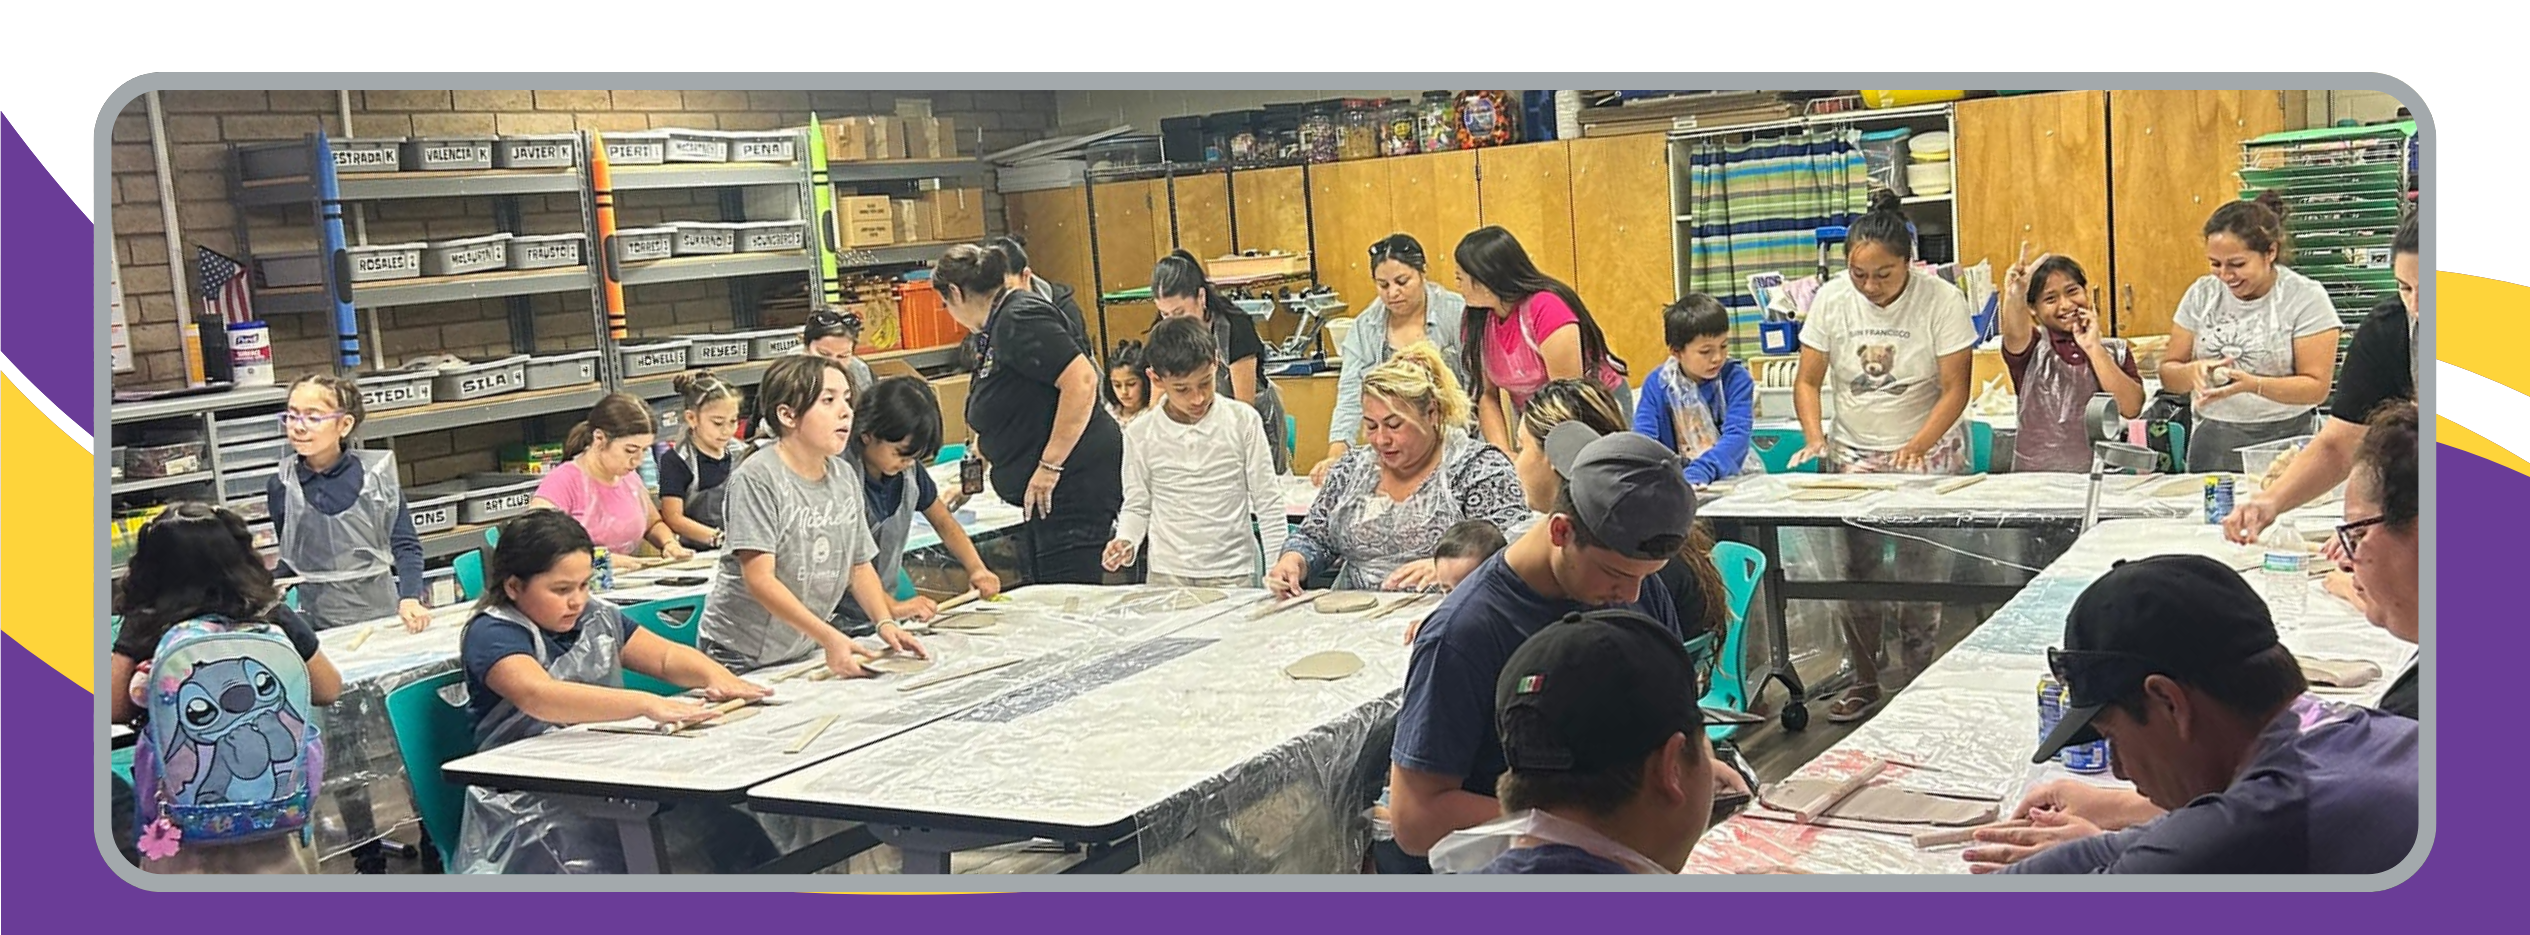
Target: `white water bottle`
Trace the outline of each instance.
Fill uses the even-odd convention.
[[[2261,538],[2263,592],[2279,636],[2290,634],[2296,629],[2306,608],[2309,585],[2307,569],[2312,558],[2297,528],[2288,520],[2278,520]]]

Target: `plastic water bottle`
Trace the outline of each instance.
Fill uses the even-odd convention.
[[[2289,521],[2277,521],[2261,538],[2263,592],[2280,637],[2296,630],[2306,608],[2309,585],[2307,570],[2311,557],[2297,528]]]

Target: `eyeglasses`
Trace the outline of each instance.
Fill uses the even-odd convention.
[[[315,428],[345,417],[348,413],[340,411],[326,414],[308,414],[293,412],[284,412],[279,414],[278,419],[285,429],[294,428]]]
[[[2340,524],[2335,527],[2336,541],[2344,557],[2350,561],[2356,558],[2359,545],[2367,536],[2369,528],[2382,524],[2388,519],[2384,515]]]

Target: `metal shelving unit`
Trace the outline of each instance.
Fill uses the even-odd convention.
[[[355,308],[376,308],[572,292],[586,288],[591,276],[585,267],[566,267],[542,270],[496,271],[458,276],[431,277],[354,285],[352,296]],[[320,314],[332,311],[332,304],[321,285],[264,290],[256,295],[255,309],[261,314]]]
[[[231,389],[226,391],[113,404],[110,408],[109,423],[119,425],[266,405],[277,405],[286,400],[287,392],[282,386]]]
[[[2291,268],[2322,285],[2343,324],[2337,363],[2341,368],[2356,331],[2376,305],[2398,294],[2392,266],[2394,238],[2415,185],[2412,168],[2417,126],[2410,121],[2365,126],[2320,128],[2269,134],[2241,143],[2240,198],[2249,199],[2274,189],[2290,207],[2293,248]]]
[[[676,164],[656,166],[628,166],[612,169],[614,191],[794,185],[805,183],[807,158],[803,139],[800,159],[794,163],[758,163]]]
[[[1180,176],[1221,174],[1224,178],[1232,250],[1241,249],[1237,236],[1237,177],[1244,171],[1299,167],[1301,176],[1304,228],[1312,245],[1311,268],[1303,273],[1278,275],[1264,279],[1297,282],[1305,280],[1309,289],[1317,286],[1313,189],[1310,164],[1304,161],[1290,164],[1248,167],[1212,163],[1192,164],[1165,162],[1156,166],[1144,165],[1086,171],[1082,187],[1088,226],[1092,279],[1090,287],[1095,290],[1103,280],[1103,264],[1098,244],[1098,228],[1095,192],[1101,180],[1112,182],[1161,179],[1166,192],[1166,213],[1171,245],[1176,247],[1180,237],[1175,180]],[[1148,301],[1148,297],[1111,299],[1105,294],[1097,294],[1096,298],[1096,339],[1100,344],[1099,355],[1116,344],[1108,329],[1107,307],[1123,302]]]
[[[621,283],[626,287],[793,272],[814,274],[815,254],[809,251],[794,251],[677,257],[621,266]]]
[[[216,481],[216,473],[206,469],[182,474],[163,477],[139,478],[113,482],[111,486],[112,495],[120,495],[194,484],[207,484]]]
[[[459,172],[350,173],[339,176],[338,191],[346,201],[376,201],[456,197],[506,197],[534,194],[573,193],[583,185],[577,171],[548,169],[492,170]],[[241,207],[268,207],[311,203],[315,198],[315,182],[307,176],[236,182],[234,202]]]
[[[480,399],[437,403],[419,407],[372,413],[367,424],[359,430],[362,436],[373,440],[440,430],[520,420],[588,408],[608,392],[603,383],[582,386],[503,395]]]
[[[839,269],[863,269],[894,265],[925,263],[938,259],[942,251],[964,241],[930,241],[896,244],[879,247],[842,249],[837,255]]]

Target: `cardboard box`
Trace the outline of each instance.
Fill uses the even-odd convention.
[[[958,156],[956,122],[950,118],[926,118],[905,118],[908,157],[914,159],[949,159]]]
[[[938,400],[942,417],[943,439],[952,442],[966,440],[970,431],[964,419],[967,399],[971,385],[971,375],[961,373],[943,377],[930,381]]]
[[[899,98],[894,100],[894,110],[897,117],[908,120],[927,119],[933,116],[932,103],[929,99],[915,98]]]
[[[984,191],[977,187],[922,192],[928,231],[935,239],[946,241],[968,241],[980,239],[986,234]]]
[[[890,245],[894,243],[896,228],[892,219],[869,221],[841,221],[842,246],[847,249],[865,248]]]
[[[833,161],[876,161],[906,158],[906,136],[904,122],[896,116],[861,116],[841,118],[821,125],[827,137],[828,158]]]
[[[885,195],[839,195],[836,199],[837,217],[843,222],[893,221],[894,215],[891,199]]]
[[[919,199],[895,199],[892,203],[898,243],[929,242],[933,240],[928,228],[928,215]]]

